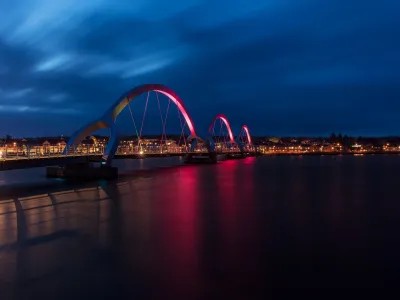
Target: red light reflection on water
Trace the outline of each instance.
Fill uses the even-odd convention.
[[[189,166],[180,169],[170,178],[159,184],[155,192],[155,197],[158,199],[154,209],[153,221],[155,226],[154,231],[157,240],[155,246],[160,249],[157,259],[157,269],[162,271],[158,275],[161,286],[163,287],[165,299],[169,297],[191,297],[193,292],[200,290],[198,274],[199,270],[199,263],[198,259],[199,253],[199,234],[198,225],[199,210],[198,175],[199,169],[193,166]]]
[[[252,289],[251,285],[255,282],[254,277],[259,275],[257,273],[260,261],[258,241],[256,229],[258,225],[254,189],[254,170],[255,158],[248,158],[244,160],[233,160],[225,162],[218,167],[217,175],[218,185],[218,194],[220,225],[220,251],[219,256],[220,268],[229,278],[229,285],[233,284],[238,287],[243,287],[239,290],[245,291],[248,289]]]
[[[254,288],[253,284],[260,281],[254,279],[260,269],[258,263],[260,259],[258,243],[259,239],[256,228],[259,224],[255,207],[256,203],[253,171],[255,159],[250,158],[243,160],[233,160],[210,166],[185,166],[148,181],[149,185],[143,195],[151,205],[148,218],[148,226],[142,226],[141,221],[135,225],[141,228],[148,228],[149,232],[144,258],[147,262],[143,266],[150,286],[157,286],[158,290],[153,293],[165,299],[206,299],[218,290],[233,291],[232,284],[237,285],[242,292]]]

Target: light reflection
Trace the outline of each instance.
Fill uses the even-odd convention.
[[[0,271],[0,281],[23,284],[35,278],[39,278],[55,271],[66,264],[65,250],[62,246],[80,243],[76,238],[79,232],[94,236],[92,222],[85,221],[78,215],[84,216],[86,212],[82,214],[81,207],[75,203],[80,200],[83,206],[88,206],[86,201],[90,201],[92,206],[96,206],[96,202],[100,200],[99,196],[94,193],[100,190],[96,187],[90,191],[86,190],[72,190],[51,194],[40,195],[3,201],[0,202]],[[93,220],[95,224],[99,225],[97,220]],[[73,258],[74,250],[69,256]]]
[[[230,160],[222,163],[217,170],[218,197],[220,226],[220,235],[218,238],[220,245],[219,259],[220,269],[231,274],[238,274],[233,276],[237,280],[241,282],[241,285],[248,286],[252,283],[251,279],[254,275],[255,266],[260,263],[258,253],[259,248],[257,227],[258,223],[254,193],[254,183],[253,170],[256,158],[247,158],[243,160]],[[246,257],[246,263],[243,264],[243,257]]]
[[[160,279],[161,283],[170,294],[165,298],[172,297],[191,297],[190,291],[197,290],[199,270],[198,254],[200,238],[200,234],[198,226],[200,193],[199,181],[200,169],[194,166],[189,166],[180,169],[168,179],[169,184],[163,184],[163,189],[155,189],[154,199],[157,199],[153,208],[154,214],[152,217],[154,235],[159,235],[160,239],[158,239],[159,245],[155,248],[162,249],[163,252],[156,261],[162,266],[163,273]],[[173,276],[171,276],[171,270],[173,270]],[[159,184],[157,180],[155,185]]]

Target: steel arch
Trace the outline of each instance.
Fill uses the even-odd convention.
[[[234,137],[229,121],[226,116],[222,114],[218,114],[214,119],[211,124],[208,132],[211,137],[211,132],[215,123],[218,119],[221,119],[224,123],[227,128],[230,141],[232,144],[236,143]]]
[[[252,148],[252,141],[249,129],[247,125],[243,125],[241,128],[241,129],[238,136],[237,137],[237,143],[239,146],[240,150],[242,153],[246,151],[245,150],[246,145],[240,140],[240,136],[243,131],[245,132],[247,140],[247,143],[250,148]]]
[[[64,152],[68,151],[69,147],[75,145],[80,144],[85,137],[98,130],[105,128],[110,128],[110,139],[102,157],[102,162],[107,165],[110,165],[113,157],[117,149],[119,140],[119,135],[115,123],[115,121],[118,116],[127,105],[137,97],[147,92],[155,91],[165,95],[174,102],[182,114],[187,124],[191,134],[188,140],[194,140],[193,144],[199,140],[203,140],[197,136],[194,124],[183,102],[175,92],[166,86],[159,84],[145,84],[136,87],[123,94],[100,118],[88,124],[75,132],[69,140]]]
[[[249,145],[252,145],[252,141],[249,129],[247,125],[243,125],[241,129],[241,131],[243,130],[246,134],[247,140]]]

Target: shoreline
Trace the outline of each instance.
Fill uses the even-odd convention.
[[[377,151],[371,152],[372,151],[368,152],[301,152],[273,153],[259,153],[260,156],[326,156],[353,156],[372,155],[400,155],[400,151],[387,152],[383,151]]]
[[[141,170],[124,171],[120,172],[117,179],[109,180],[50,180],[46,182],[36,183],[12,183],[0,187],[0,202],[13,198],[28,197],[32,195],[45,194],[66,190],[86,188],[89,188],[97,186],[117,184],[120,182],[141,179],[151,177],[155,175],[161,175],[171,171],[176,170],[182,167],[190,167],[189,165],[181,164],[167,166],[157,167]],[[308,156],[365,156],[369,156],[400,155],[400,152],[381,152],[365,152],[361,153],[337,152],[333,152],[289,153],[258,153],[258,157],[266,157],[289,156],[295,157]]]

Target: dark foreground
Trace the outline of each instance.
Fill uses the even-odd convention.
[[[272,289],[287,288],[365,288],[397,286],[400,273],[400,202],[398,194],[400,178],[400,156],[365,156],[361,157],[266,157],[227,161],[216,165],[175,167],[156,171],[141,171],[138,176],[125,175],[117,182],[99,182],[82,185],[52,184],[47,187],[26,189],[1,187],[0,202],[0,299],[237,299],[270,298]]]

